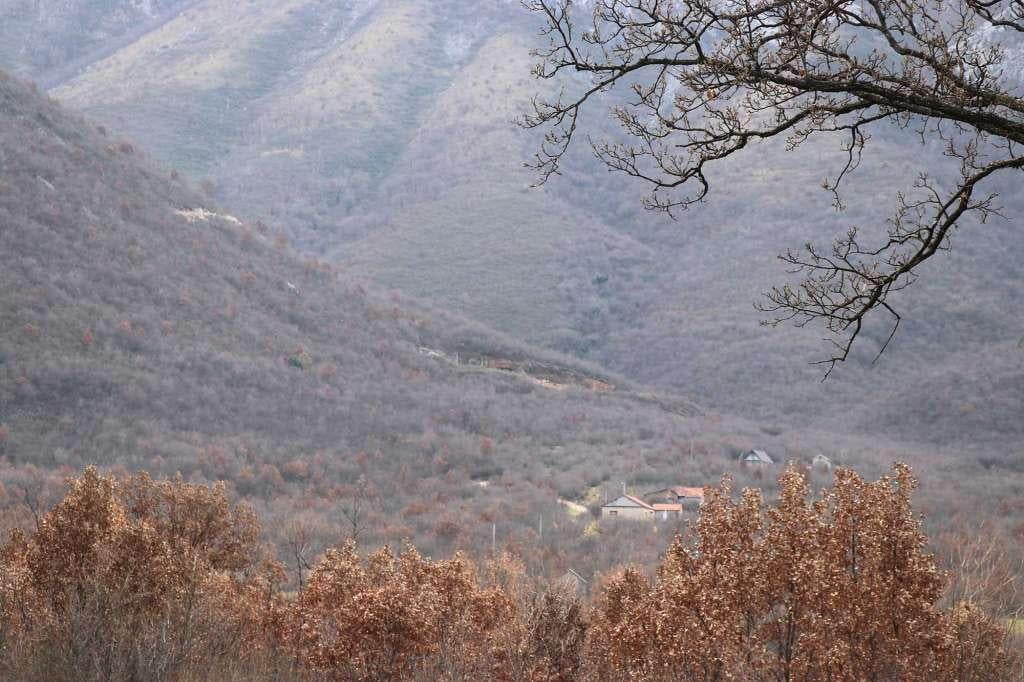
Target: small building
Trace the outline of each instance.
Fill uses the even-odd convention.
[[[651,505],[655,511],[655,518],[660,521],[665,521],[677,519],[682,516],[683,505],[679,503],[655,503]]]
[[[740,455],[739,460],[740,464],[747,466],[757,466],[774,465],[774,460],[763,450],[753,449]]]
[[[601,519],[653,520],[655,513],[654,507],[641,499],[628,494],[623,494],[601,507]]]
[[[683,486],[673,486],[675,487],[666,488],[653,491],[644,495],[643,499],[650,504],[661,503],[672,503],[681,505],[683,507],[698,507],[703,504],[704,496],[704,492],[702,487]]]
[[[827,474],[831,472],[833,468],[833,464],[830,458],[822,454],[818,454],[813,457],[811,464],[813,470],[818,473]]]

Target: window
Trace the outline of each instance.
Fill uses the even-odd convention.
[[[610,510],[609,512],[609,516],[615,516],[618,514],[617,510]]]

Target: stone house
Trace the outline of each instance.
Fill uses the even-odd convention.
[[[623,494],[601,507],[601,519],[654,520],[656,510],[652,505],[637,497],[627,494]]]

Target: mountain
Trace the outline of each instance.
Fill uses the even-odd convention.
[[[204,1],[168,15],[140,36],[111,38],[99,48],[104,57],[55,92],[112,129],[125,130],[161,161],[207,178],[204,188],[250,224],[261,220],[286,233],[295,247],[344,269],[473,317],[521,339],[597,362],[640,382],[697,396],[712,409],[743,414],[787,429],[804,424],[941,445],[950,443],[981,452],[1015,452],[1024,422],[1017,397],[1023,384],[1020,322],[1011,314],[1024,291],[1013,245],[1018,223],[994,220],[980,229],[966,225],[952,253],[904,296],[906,318],[894,346],[874,365],[872,347],[887,330],[870,330],[858,355],[822,385],[820,368],[808,364],[826,353],[813,330],[761,328],[749,303],[786,275],[772,255],[811,238],[824,241],[849,224],[883,220],[887,204],[854,199],[847,214],[831,213],[824,194],[812,191],[834,150],[822,146],[791,153],[765,145],[713,177],[718,193],[675,223],[637,210],[640,187],[601,170],[581,153],[571,160],[568,174],[537,190],[520,164],[535,148],[536,140],[508,123],[539,85],[527,76],[535,25],[512,3],[451,2],[287,3],[255,6],[240,14],[228,3]],[[878,185],[901,187],[915,170],[914,157],[929,153],[892,134],[871,141],[877,163],[861,170],[852,198],[870,196]],[[1010,190],[1003,195],[1012,210],[1020,200]],[[609,131],[603,121],[588,121],[597,132]]]
[[[589,516],[568,515],[566,500],[593,506],[623,486],[638,492],[676,482],[697,485],[716,482],[723,472],[771,491],[774,473],[737,468],[736,456],[752,447],[766,448],[778,461],[808,461],[819,452],[874,477],[898,459],[913,463],[923,478],[919,502],[936,529],[996,516],[1007,529],[1024,526],[1024,512],[1008,504],[1020,486],[1020,459],[1008,450],[913,447],[878,434],[868,438],[831,429],[789,428],[722,415],[567,356],[541,351],[414,298],[377,289],[337,266],[296,254],[266,225],[231,215],[179,175],[148,160],[135,145],[73,113],[8,75],[0,75],[0,430],[0,525],[28,524],[41,499],[59,489],[59,478],[94,462],[114,471],[140,469],[195,481],[226,480],[272,522],[265,531],[283,552],[300,535],[326,547],[344,527],[367,544],[397,544],[407,537],[428,553],[481,549],[499,541],[544,574],[599,570],[628,561],[651,563],[674,530],[646,534],[623,527],[594,531]],[[920,406],[937,420],[970,418],[981,428],[988,420],[975,385],[937,370],[919,389],[935,393],[935,401]],[[999,380],[984,399],[1011,412],[1019,405],[1013,355],[1000,355]],[[950,412],[938,388],[952,381],[961,387]],[[895,417],[877,405],[879,419]]]
[[[706,203],[673,220],[641,211],[638,198],[645,188],[597,165],[582,146],[568,162],[566,174],[538,189],[522,163],[536,151],[538,138],[511,125],[533,94],[553,86],[531,79],[529,49],[539,44],[536,21],[515,2],[451,0],[371,0],[339,2],[304,0],[248,5],[244,13],[224,0],[201,0],[61,85],[53,93],[99,122],[125,132],[163,162],[202,179],[214,198],[247,219],[259,218],[287,234],[295,248],[391,287],[470,316],[522,340],[593,361],[662,390],[698,394],[707,406],[785,425],[814,424],[939,444],[949,441],[1003,448],[1019,440],[1022,410],[985,389],[986,361],[1007,351],[1000,380],[1020,392],[1024,377],[1016,345],[1024,330],[1012,311],[1024,293],[1018,253],[1002,245],[1015,243],[1024,200],[1006,187],[1007,220],[996,219],[981,227],[966,224],[954,240],[954,251],[902,296],[903,325],[894,343],[877,363],[874,352],[889,330],[883,322],[867,331],[857,354],[822,385],[823,369],[810,363],[829,354],[818,329],[764,328],[750,303],[788,277],[776,254],[809,241],[825,244],[850,225],[883,226],[895,197],[887,193],[873,201],[879,187],[905,188],[923,160],[941,157],[937,142],[923,146],[897,131],[883,131],[869,142],[869,157],[850,181],[847,212],[835,213],[826,193],[814,189],[840,158],[839,140],[825,140],[789,153],[779,145],[763,144],[712,173],[715,191]],[[954,386],[978,386],[972,405],[999,428],[980,433],[955,409],[942,436],[906,406],[908,386],[935,386],[937,367]],[[616,133],[600,113],[584,121],[585,132],[599,137]]]
[[[472,545],[496,527],[509,542],[534,526],[537,512],[561,519],[558,495],[581,499],[591,487],[676,478],[682,444],[697,442],[706,456],[690,465],[691,475],[712,481],[730,462],[733,446],[715,424],[698,436],[704,416],[689,399],[643,392],[626,380],[572,359],[522,346],[484,327],[399,295],[379,292],[327,264],[297,256],[261,224],[251,224],[224,212],[179,177],[150,162],[133,145],[74,115],[8,75],[0,75],[0,368],[0,517],[32,506],[21,492],[38,475],[58,476],[92,463],[191,479],[232,481],[239,493],[280,518],[289,510],[328,519],[334,533],[339,506],[345,499],[369,499],[377,542],[397,542],[407,537],[438,550]],[[578,545],[585,519],[562,530]],[[746,426],[728,436],[742,439]]]
[[[35,79],[45,84],[58,82],[75,74],[79,68],[104,57],[175,16],[197,0],[0,0],[0,61],[15,74]]]

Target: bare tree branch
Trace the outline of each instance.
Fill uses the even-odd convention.
[[[1024,3],[1015,0],[592,0],[589,14],[569,0],[524,0],[525,7],[543,17],[545,45],[536,51],[538,79],[558,79],[564,90],[554,99],[537,98],[520,124],[548,130],[532,166],[543,183],[555,175],[578,133],[580,112],[597,104],[597,95],[613,88],[625,89],[631,97],[611,110],[628,142],[590,141],[595,155],[613,170],[644,180],[654,188],[644,205],[671,214],[703,200],[711,190],[707,169],[758,141],[782,136],[791,150],[813,136],[839,135],[846,162],[824,185],[839,210],[845,206],[841,192],[845,180],[860,164],[873,128],[890,124],[940,142],[959,179],[939,181],[923,173],[908,193],[900,193],[882,245],[861,245],[858,228],[851,228],[824,253],[812,245],[780,256],[804,282],[771,288],[759,309],[772,314],[766,324],[824,322],[834,345],[825,376],[848,357],[869,313],[882,310],[894,321],[880,353],[891,343],[901,318],[888,297],[914,283],[918,266],[949,245],[951,230],[970,214],[983,221],[998,212],[994,195],[979,188],[994,175],[1024,168],[1024,101],[1005,76],[1008,52],[1001,41],[1024,31]]]

